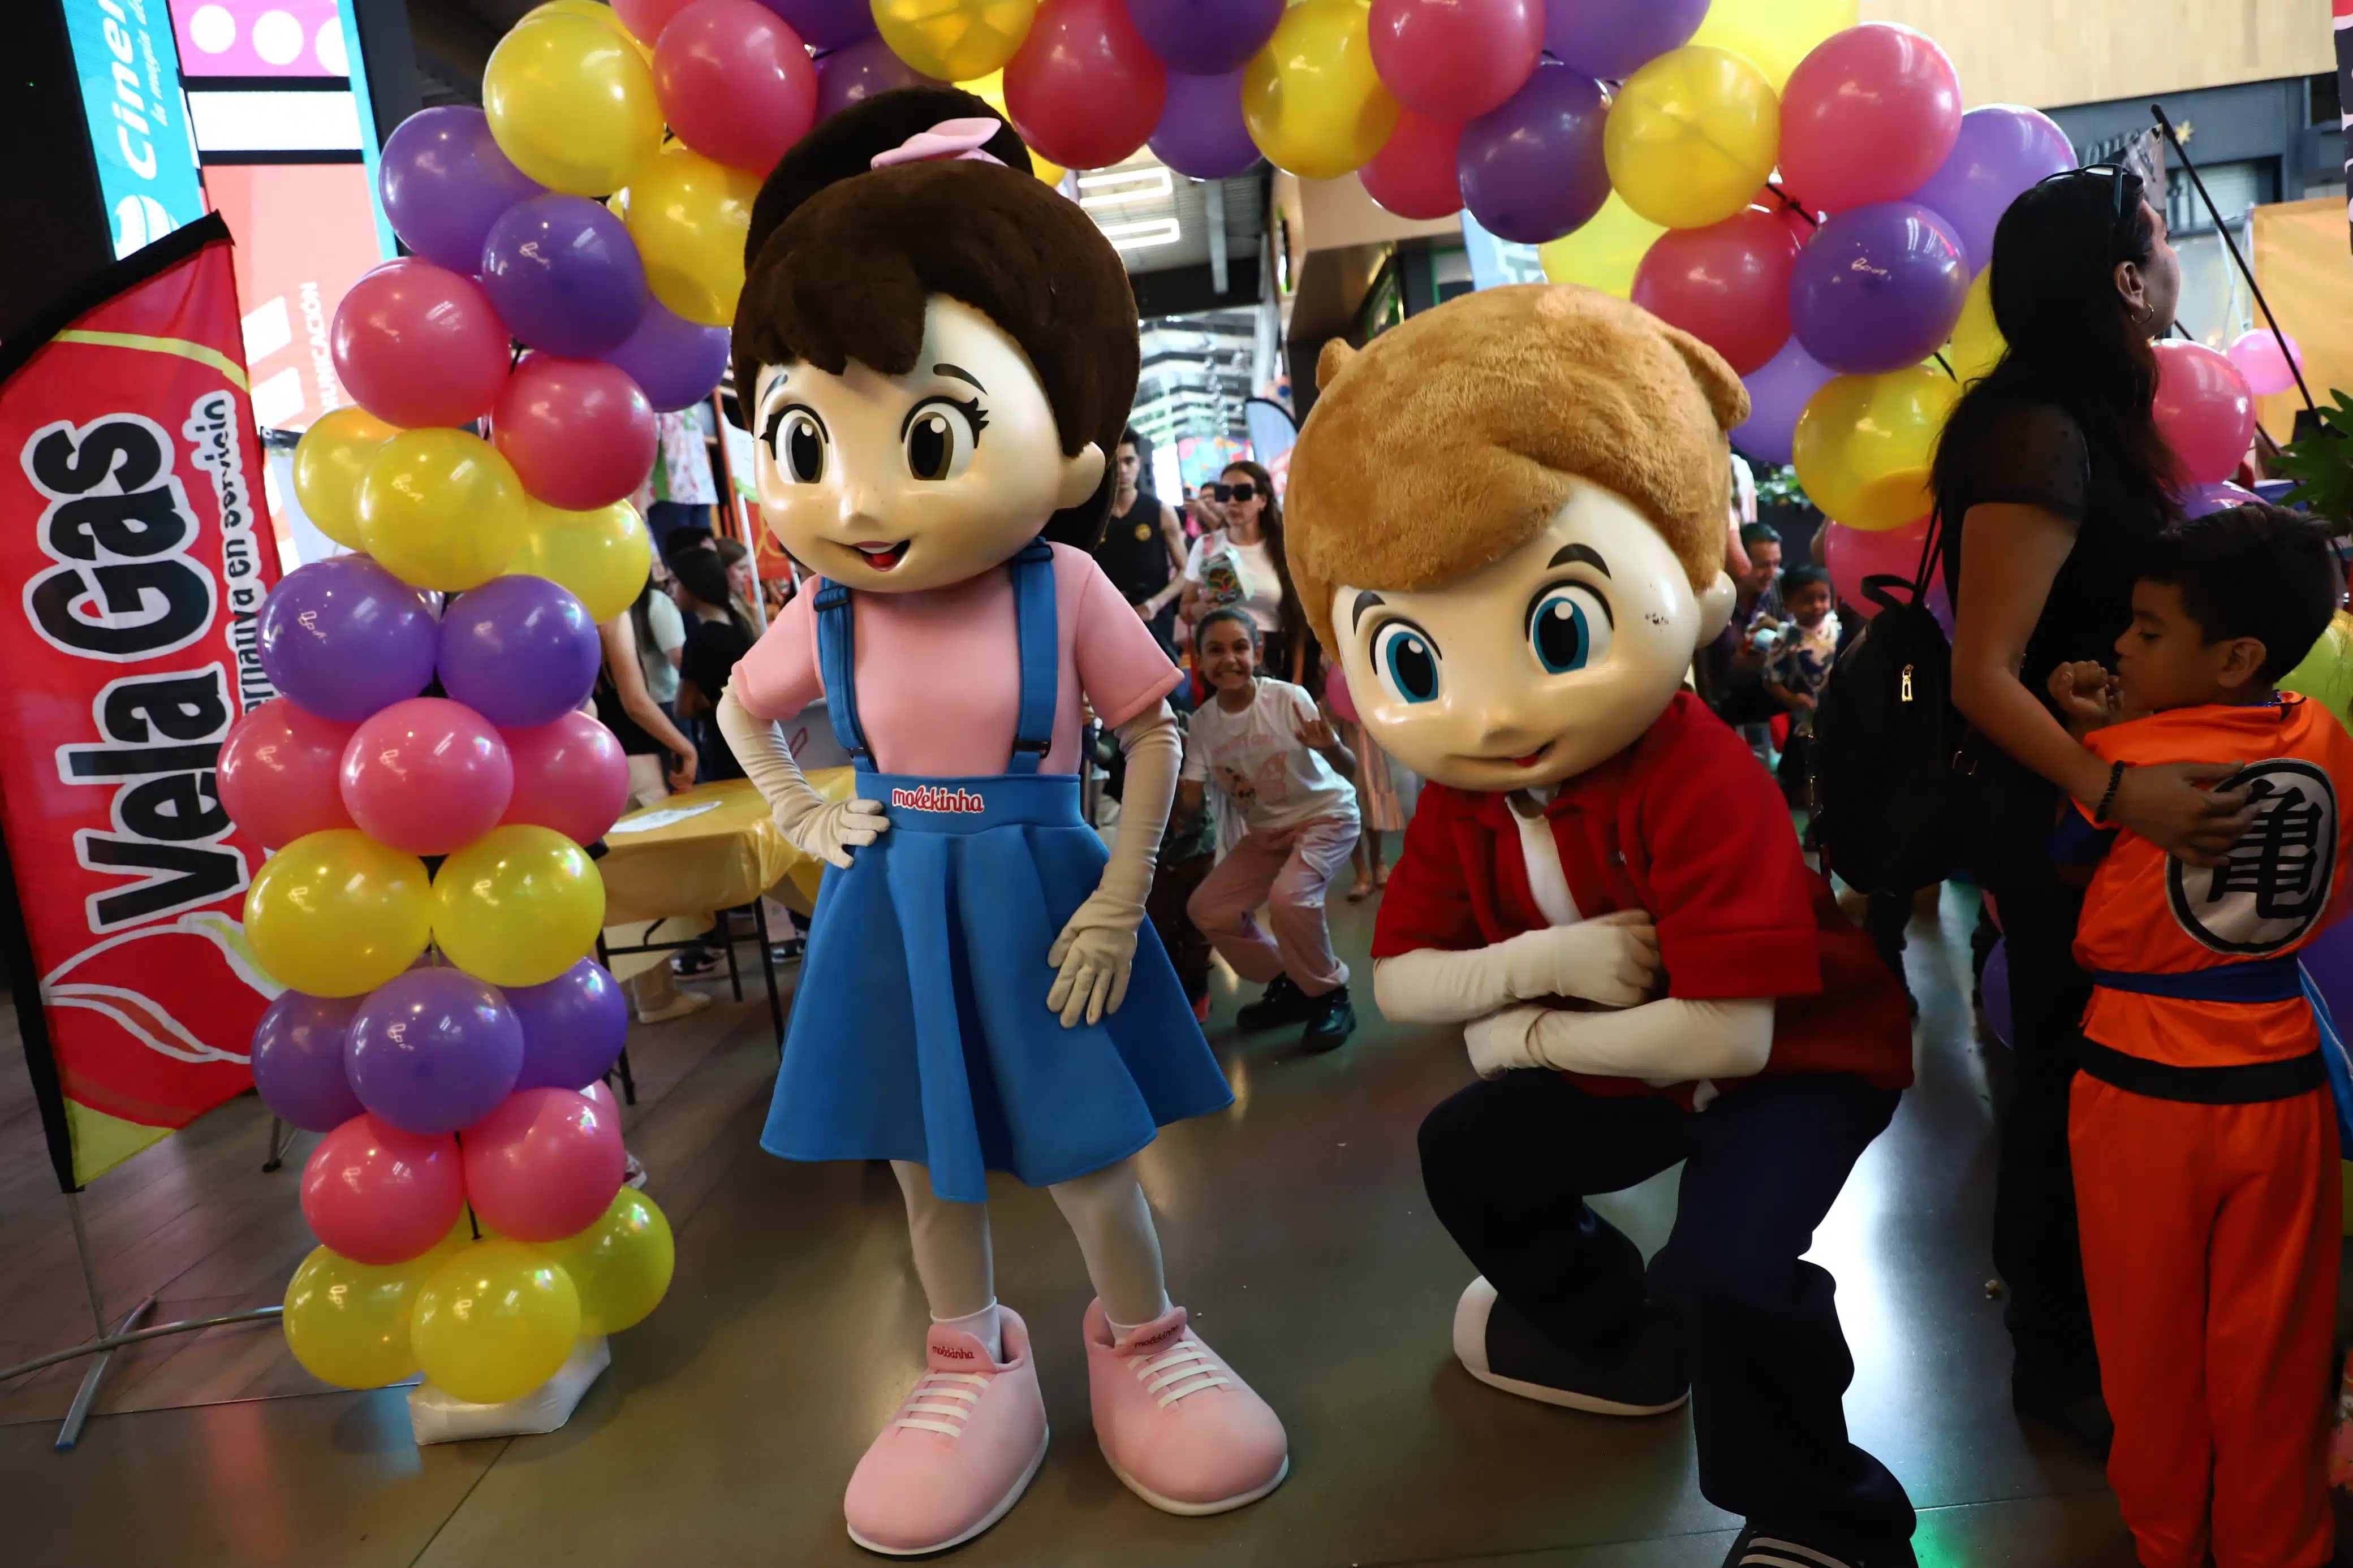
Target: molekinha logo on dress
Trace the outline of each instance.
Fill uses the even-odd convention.
[[[893,808],[930,813],[965,815],[983,815],[987,807],[982,795],[959,787],[952,789],[925,785],[913,788],[893,787],[890,802]]]

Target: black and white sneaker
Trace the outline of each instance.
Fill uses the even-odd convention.
[[[1541,1332],[1482,1277],[1473,1280],[1459,1300],[1453,1328],[1454,1352],[1472,1376],[1499,1390],[1546,1404],[1597,1414],[1633,1416],[1662,1414],[1681,1406],[1689,1397],[1688,1360],[1679,1330],[1670,1320],[1655,1315],[1605,1357],[1566,1350]]]
[[[1724,1562],[1724,1568],[1917,1568],[1917,1560],[1907,1540],[1861,1552],[1810,1544],[1752,1523],[1742,1530]]]
[[[1279,974],[1268,984],[1260,999],[1240,1008],[1235,1016],[1238,1026],[1246,1031],[1261,1031],[1305,1022],[1321,1011],[1315,1000],[1303,994],[1287,974]]]

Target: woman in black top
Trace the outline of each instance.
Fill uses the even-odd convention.
[[[689,621],[681,669],[680,717],[688,723],[701,752],[703,778],[710,781],[744,776],[715,721],[715,708],[735,665],[755,642],[759,631],[749,608],[733,593],[728,566],[714,548],[683,553],[670,562],[677,582],[679,606]]]
[[[2130,593],[2150,539],[2177,512],[2174,462],[2152,419],[2157,365],[2148,342],[2172,325],[2179,265],[2137,174],[2099,166],[2052,177],[2017,199],[1999,224],[1991,262],[1991,303],[2009,352],[1958,403],[1941,438],[1933,476],[1957,616],[1952,676],[1955,705],[1990,745],[1972,781],[1977,823],[1971,856],[1978,880],[1994,896],[2010,950],[2016,1064],[2004,1117],[1994,1221],[1994,1260],[2008,1287],[2015,1403],[2028,1413],[2087,1415],[2099,1386],[2077,1243],[2066,1124],[2078,1027],[2091,984],[2071,957],[2081,895],[2060,883],[2044,846],[2066,795],[2195,864],[2217,860],[2247,821],[2240,796],[2198,788],[2230,774],[2228,763],[2112,769],[2069,736],[2044,697],[2051,671],[2066,660],[2114,661],[2114,644],[2131,622]]]

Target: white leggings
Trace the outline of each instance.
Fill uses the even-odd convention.
[[[1072,1230],[1096,1292],[1112,1321],[1130,1326],[1149,1322],[1168,1310],[1161,1254],[1147,1199],[1130,1159],[1048,1189]],[[986,1204],[957,1203],[935,1197],[924,1166],[895,1160],[892,1164],[906,1200],[914,1262],[934,1318],[944,1321],[971,1315],[995,1301],[991,1239]]]

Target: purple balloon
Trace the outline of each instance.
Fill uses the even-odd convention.
[[[1808,402],[1835,374],[1811,358],[1794,337],[1765,366],[1743,379],[1751,401],[1750,417],[1730,433],[1731,443],[1753,459],[1778,467],[1792,462],[1794,430]]]
[[[1709,0],[1546,0],[1544,47],[1551,56],[1578,73],[1620,81],[1656,58],[1690,41],[1708,10]]]
[[[629,1021],[629,1006],[619,983],[595,960],[584,959],[554,980],[536,986],[510,988],[503,994],[521,1025],[523,1042],[522,1068],[515,1089],[551,1088],[577,1090],[598,1079],[612,1068],[623,1049]]]
[[[819,58],[817,119],[820,122],[847,106],[894,88],[947,85],[917,72],[896,56],[878,36],[860,39]]]
[[[2353,1026],[2353,920],[2340,920],[2318,932],[2298,953],[2299,960],[2329,1009],[2333,1022],[2340,1032]]]
[[[1816,361],[1842,374],[1882,374],[1923,362],[1947,340],[1966,300],[1970,274],[1958,242],[1944,218],[1909,201],[1866,205],[1833,216],[1812,236],[1798,257],[1789,287],[1793,335]]]
[[[260,665],[280,694],[318,717],[357,723],[392,703],[417,696],[431,679],[438,631],[425,597],[366,556],[344,555],[312,563],[287,574],[269,595],[258,620]]]
[[[2177,496],[2184,517],[2194,518],[2241,506],[2259,502],[2261,499],[2258,495],[2234,483],[2226,482],[2190,486]]]
[[[352,1088],[344,1064],[348,1028],[360,1005],[361,998],[322,998],[289,991],[280,994],[265,1011],[253,1038],[250,1064],[257,1092],[276,1116],[290,1125],[315,1131],[329,1131],[365,1109]]]
[[[1965,114],[1954,150],[1938,170],[1908,198],[1944,217],[1958,240],[1972,271],[1981,270],[1990,259],[1993,237],[1999,220],[2015,198],[2044,177],[2076,167],[2074,154],[2064,132],[2039,110],[2008,105],[1994,105],[1973,110]]]
[[[441,684],[452,700],[470,707],[502,731],[551,723],[581,706],[593,689],[602,650],[597,630],[581,602],[559,584],[538,576],[517,574],[500,577],[461,595],[446,608],[440,629],[438,666]]]
[[[596,358],[622,345],[637,329],[649,298],[642,265],[621,219],[599,203],[575,195],[547,194],[517,203],[491,226],[480,262],[483,288],[512,334],[531,347],[563,357]]]
[[[1128,0],[1128,12],[1139,36],[1171,73],[1210,78],[1240,69],[1270,40],[1285,10],[1285,0]]]
[[[649,300],[636,330],[625,342],[603,357],[630,375],[658,412],[681,410],[707,397],[722,378],[730,358],[730,332],[727,327],[704,327],[676,315],[656,300]]]
[[[1464,124],[1457,153],[1458,176],[1465,205],[1480,224],[1501,239],[1523,244],[1540,245],[1577,229],[1600,210],[1611,189],[1603,153],[1604,99],[1597,80],[1546,59],[1513,97],[1494,110]]]
[[[757,0],[790,26],[802,43],[817,52],[838,49],[875,35],[876,26],[869,0]]]
[[[368,1113],[402,1131],[427,1135],[459,1131],[485,1117],[513,1091],[523,1058],[522,1026],[498,989],[459,970],[444,967],[405,972],[366,996],[351,1022],[344,1059],[352,1085]]]
[[[1989,955],[1978,984],[1980,1005],[1990,1031],[1997,1041],[2007,1047],[2013,1044],[2013,1013],[2009,959],[2005,938],[1997,942]]]
[[[520,173],[496,146],[481,109],[446,105],[425,110],[406,119],[385,144],[379,161],[378,184],[383,209],[395,232],[415,254],[468,277],[480,269],[485,238],[497,219],[518,202],[544,194],[543,188]]]
[[[1262,155],[1250,136],[1241,110],[1242,70],[1237,69],[1221,75],[1200,76],[1168,73],[1163,114],[1148,146],[1162,163],[1181,174],[1202,180],[1235,177],[1256,166]]]

